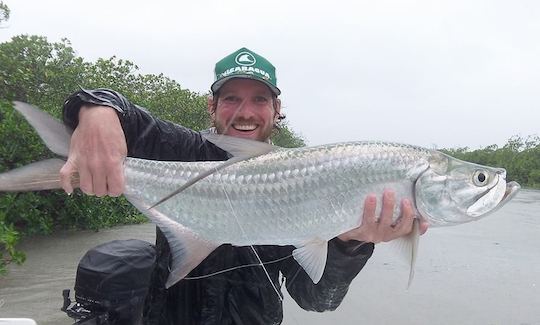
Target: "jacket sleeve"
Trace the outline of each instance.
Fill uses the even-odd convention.
[[[68,97],[64,104],[63,111],[64,124],[73,129],[77,127],[80,108],[84,105],[95,105],[111,107],[116,111],[126,138],[128,150],[128,156],[140,158],[179,161],[216,160],[224,160],[228,158],[227,153],[214,145],[204,140],[199,133],[176,124],[155,118],[145,109],[133,104],[122,95],[112,90],[105,89],[86,90],[82,89]],[[156,247],[158,251],[157,264],[154,270],[148,295],[146,300],[144,314],[145,324],[161,324],[163,320],[165,307],[167,300],[167,291],[164,285],[169,274],[170,249],[165,237],[156,226]]]
[[[306,310],[322,312],[322,311],[335,310],[340,304],[344,298],[352,281],[362,269],[372,254],[374,249],[374,244],[355,241],[343,242],[336,237],[328,242],[328,254],[326,267],[322,277],[318,284],[314,284],[302,267],[293,258],[286,260],[285,265],[281,270],[286,280],[286,287],[290,295],[297,303],[302,308]]]
[[[132,103],[122,95],[110,89],[101,89],[89,90],[81,89],[68,97],[64,104],[63,111],[63,119],[65,124],[73,129],[78,125],[78,116],[81,106],[86,104],[93,105],[107,106],[116,110],[125,135],[128,151],[128,156],[133,157],[149,159],[184,161],[207,160],[222,160],[225,155],[223,151],[203,139],[200,133],[171,122],[161,120],[154,117],[144,108]]]

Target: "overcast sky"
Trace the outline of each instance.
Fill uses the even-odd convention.
[[[448,1],[426,0],[312,1],[257,1],[235,0],[149,1],[3,0],[11,9],[11,18],[0,32],[0,42],[8,41],[13,35],[32,34],[46,36],[51,43],[68,37],[78,55],[90,61],[115,56],[135,62],[143,73],[164,73],[192,91],[205,93],[213,81],[213,66],[218,60],[244,46],[266,57],[276,66],[278,83],[286,115],[292,128],[304,136],[310,145],[355,140],[379,140],[396,141],[430,147],[482,147],[492,144],[503,145],[511,135],[532,135],[540,133],[540,1],[456,0]]]

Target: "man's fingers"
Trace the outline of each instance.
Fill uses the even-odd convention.
[[[365,224],[373,224],[377,223],[377,218],[375,214],[376,208],[376,203],[377,199],[375,195],[371,194],[370,194],[366,197],[364,205],[363,219],[362,223]]]
[[[124,179],[123,166],[122,164],[118,164],[111,172],[107,177],[107,179],[108,195],[111,196],[115,197],[119,196],[123,193],[124,189]]]
[[[421,221],[419,225],[420,234],[422,235],[426,233],[428,229],[429,225],[429,223],[424,221]]]
[[[360,241],[377,243],[382,242],[387,242],[405,235],[411,233],[414,222],[415,214],[415,210],[410,199],[403,199],[400,203],[400,216],[397,221],[393,224],[393,217],[396,203],[395,192],[386,189],[383,194],[383,204],[381,210],[381,215],[379,220],[377,220],[376,211],[377,197],[373,194],[368,195],[365,200],[364,205],[363,218],[361,226],[338,236],[342,240],[347,241],[353,239]],[[419,229],[421,234],[425,233],[428,227],[428,223],[420,218]]]
[[[404,235],[409,233],[412,231],[412,227],[414,220],[415,215],[412,206],[411,202],[407,199],[403,199],[401,203],[401,214],[395,227],[396,232],[400,235]]]
[[[67,194],[71,194],[73,191],[73,187],[71,181],[71,176],[75,173],[76,169],[72,162],[69,159],[63,166],[60,170],[60,182],[62,187]]]
[[[393,215],[395,204],[395,194],[393,191],[389,190],[385,190],[383,194],[382,207],[381,212],[381,216],[379,222],[382,226],[391,226],[393,223]]]
[[[92,175],[89,170],[86,166],[81,166],[78,171],[79,173],[80,182],[79,187],[83,193],[87,194],[88,195],[93,195],[94,193],[93,186],[93,182]]]
[[[102,197],[106,195],[108,191],[107,190],[107,178],[101,173],[93,173],[92,176],[93,193],[98,197]]]
[[[81,167],[86,167],[88,168],[83,168],[88,170],[91,180],[92,187],[91,192],[85,194],[93,194],[99,197],[101,197],[107,194],[107,186],[106,167],[101,159],[95,156],[87,160],[88,165],[84,166],[81,166],[80,170],[84,169]]]

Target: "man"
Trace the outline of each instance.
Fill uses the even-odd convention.
[[[227,160],[228,154],[202,138],[201,134],[178,125],[155,118],[114,91],[99,89],[91,91],[80,91],[69,97],[64,106],[64,122],[74,128],[69,157],[61,172],[63,187],[69,194],[72,190],[69,178],[75,172],[79,172],[81,189],[85,194],[118,196],[122,193],[124,184],[121,162],[127,156],[151,159],[185,161],[208,160]],[[220,246],[184,279],[167,290],[163,287],[169,272],[170,247],[158,228],[156,242],[158,261],[147,302],[146,324],[279,324],[282,320],[282,304],[261,267],[236,268],[258,262],[249,247]],[[291,256],[293,246],[259,246],[255,248],[276,287],[281,288],[280,273],[284,278],[288,292],[302,308],[316,311],[333,310],[341,303],[353,278],[357,275],[372,254],[375,243],[392,240],[411,232],[414,215],[410,202],[404,200],[401,204],[402,217],[394,225],[391,216],[395,205],[393,192],[385,190],[380,218],[375,216],[376,198],[373,194],[366,198],[362,225],[329,241],[327,265],[320,281],[316,286]],[[243,47],[218,62],[215,68],[215,82],[211,85],[212,95],[208,101],[208,109],[217,133],[268,142],[273,129],[281,117],[280,91],[277,86],[274,66],[263,57]],[[420,232],[425,232],[427,225],[422,223]],[[224,273],[219,271],[237,268]]]

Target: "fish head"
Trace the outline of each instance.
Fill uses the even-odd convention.
[[[506,182],[506,173],[505,169],[485,166],[460,160],[439,152],[435,151],[430,159],[429,167],[418,179],[415,185],[415,195],[418,212],[432,225],[439,226],[459,224],[477,220],[497,210],[517,194],[520,187],[516,182]]]

